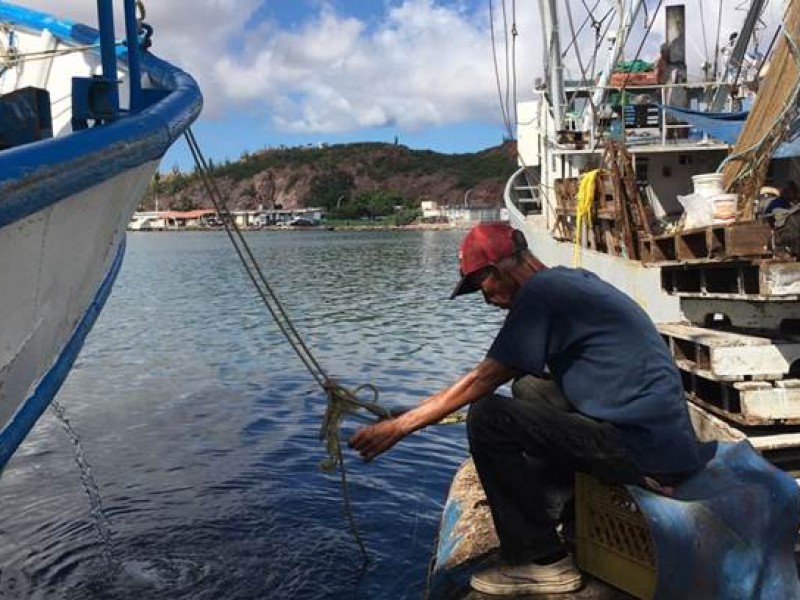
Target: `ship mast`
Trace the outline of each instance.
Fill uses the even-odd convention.
[[[548,70],[547,79],[554,123],[556,131],[563,129],[563,116],[566,99],[564,88],[563,63],[558,25],[558,18],[555,0],[539,0],[543,30],[545,64]]]

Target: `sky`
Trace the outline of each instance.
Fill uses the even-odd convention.
[[[145,0],[148,21],[155,29],[152,52],[186,70],[198,81],[204,96],[204,110],[194,129],[205,155],[217,162],[269,147],[361,141],[399,142],[410,147],[450,153],[472,152],[500,144],[509,134],[503,118],[500,97],[513,108],[514,89],[519,100],[531,99],[535,78],[542,75],[542,44],[538,0],[486,0]],[[722,42],[744,17],[745,0],[717,2],[686,0],[690,69],[697,72],[709,45],[713,49],[719,22]],[[26,0],[28,6],[88,24],[95,24],[96,0]],[[641,56],[655,53],[663,36],[663,10],[656,12],[657,0],[648,0],[639,24],[655,22]],[[599,21],[616,0],[569,0],[575,29],[584,23],[587,5]],[[183,141],[178,141],[162,162],[162,170],[191,168],[191,157]],[[579,38],[585,64],[594,46],[594,30],[585,26]],[[573,51],[566,54],[568,75],[579,76],[578,61]],[[773,22],[780,8],[780,1],[772,0],[766,8]],[[568,17],[562,14],[560,22],[565,39],[569,40]],[[517,32],[513,67],[510,42],[512,25]],[[770,38],[773,30],[766,30],[762,37]]]

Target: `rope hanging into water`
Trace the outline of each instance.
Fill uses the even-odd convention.
[[[214,207],[221,219],[225,230],[248,276],[262,301],[290,345],[315,380],[325,392],[327,399],[327,406],[320,432],[320,439],[325,442],[328,457],[319,465],[323,471],[330,472],[339,467],[341,487],[345,514],[351,530],[365,561],[369,561],[365,546],[357,527],[352,511],[347,485],[347,476],[341,448],[339,430],[344,417],[363,409],[381,419],[392,418],[390,411],[378,404],[378,389],[369,383],[350,390],[328,376],[301,337],[264,274],[250,247],[227,207],[222,194],[211,175],[206,161],[191,129],[187,129],[185,136],[202,181]],[[368,401],[359,399],[358,394],[364,390],[372,391],[372,398]]]

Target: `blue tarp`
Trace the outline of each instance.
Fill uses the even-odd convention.
[[[663,107],[675,117],[687,122],[694,127],[703,131],[710,136],[730,144],[734,144],[749,113],[748,111],[733,113],[712,113],[697,111],[665,105]]]
[[[737,444],[719,443],[716,454],[704,470],[677,487],[674,497],[665,497],[634,486],[628,488],[646,519],[655,545],[658,569],[656,599],[691,598],[695,600],[783,600],[800,598],[800,587],[793,553],[800,519],[800,493],[794,478],[770,464],[757,454],[749,443],[745,441]]]
[[[711,113],[664,105],[659,105],[677,118],[688,123],[693,127],[702,131],[711,137],[732,145],[737,141],[740,132],[749,114],[749,111],[733,113]],[[789,140],[783,143],[774,154],[773,158],[793,158],[800,157],[800,124],[796,120],[791,129]]]

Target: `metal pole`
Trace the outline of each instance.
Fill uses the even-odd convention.
[[[765,0],[753,0],[741,31],[738,36],[722,75],[717,89],[712,99],[708,112],[720,112],[723,108],[726,100],[732,88],[732,84],[729,80],[735,73],[736,79],[733,84],[738,83],[738,76],[741,70],[742,62],[759,18],[764,8]]]
[[[136,14],[136,0],[125,0],[124,4],[125,14],[125,23],[128,54],[128,65],[130,92],[130,108],[131,112],[136,112],[141,109],[141,75],[139,49],[138,30]]]
[[[551,96],[550,100],[556,132],[563,128],[563,114],[565,106],[565,97],[563,75],[563,65],[558,27],[558,21],[555,0],[540,0],[540,8],[542,15],[542,23],[545,41],[545,66],[550,69],[547,74],[548,90]]]
[[[113,118],[117,118],[119,111],[119,94],[116,86],[117,78],[114,22],[113,13],[113,0],[97,0],[98,14],[98,20],[100,31],[101,54],[103,74],[103,78],[109,86],[107,98]]]

